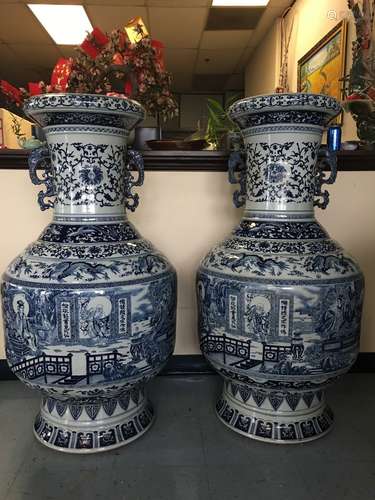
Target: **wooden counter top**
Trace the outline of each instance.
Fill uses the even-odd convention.
[[[204,171],[223,172],[227,171],[227,166],[228,154],[223,151],[142,151],[146,171]],[[375,170],[375,151],[357,150],[355,151],[340,151],[338,154],[338,171],[370,171]],[[19,149],[2,149],[0,152],[0,169],[27,169],[27,158],[30,151]]]

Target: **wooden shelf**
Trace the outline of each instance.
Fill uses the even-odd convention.
[[[228,153],[221,151],[142,151],[146,171],[204,171],[223,172],[227,171],[227,167]],[[355,151],[340,151],[338,154],[338,171],[370,171],[375,170],[375,152],[364,150],[357,150]],[[29,150],[15,149],[2,149],[0,152],[0,169],[27,169],[27,159],[29,154]]]

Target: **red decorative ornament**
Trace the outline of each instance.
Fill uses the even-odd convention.
[[[21,103],[21,91],[17,88],[12,85],[8,82],[4,80],[0,80],[0,88],[1,92],[11,99],[17,103]]]
[[[29,92],[30,96],[42,94],[42,89],[40,83],[41,82],[29,82],[28,84]]]
[[[73,62],[71,58],[65,59],[67,58],[60,58],[54,68],[51,77],[51,81],[50,81],[52,88],[56,88],[62,92],[66,90],[68,83],[69,78],[72,70],[72,64]]]
[[[88,35],[80,46],[83,51],[90,57],[94,59],[99,55],[105,46],[109,41],[108,37],[102,32],[99,28],[95,27],[89,36]]]
[[[350,95],[345,98],[349,101],[359,100],[364,99],[364,96],[362,94],[356,93],[354,93]]]
[[[101,47],[104,47],[109,41],[109,39],[99,28],[95,27],[92,32],[91,35],[92,35],[94,39],[96,44]]]
[[[124,94],[129,97],[132,95],[133,90],[133,86],[131,82],[130,81],[126,81],[124,87]]]

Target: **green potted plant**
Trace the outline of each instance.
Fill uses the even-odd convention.
[[[240,96],[236,95],[226,101],[224,107],[218,100],[210,98],[207,99],[208,119],[205,137],[206,141],[210,144],[211,148],[215,150],[225,149],[231,149],[229,142],[230,134],[238,134],[239,130],[237,126],[229,117],[227,112],[231,104],[237,100]]]

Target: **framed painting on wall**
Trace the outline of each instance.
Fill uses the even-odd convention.
[[[302,92],[326,94],[341,100],[342,96],[341,80],[345,74],[346,44],[347,25],[345,20],[342,20],[302,57],[298,62],[298,68],[297,91]],[[336,121],[337,122],[342,122],[342,112]]]

